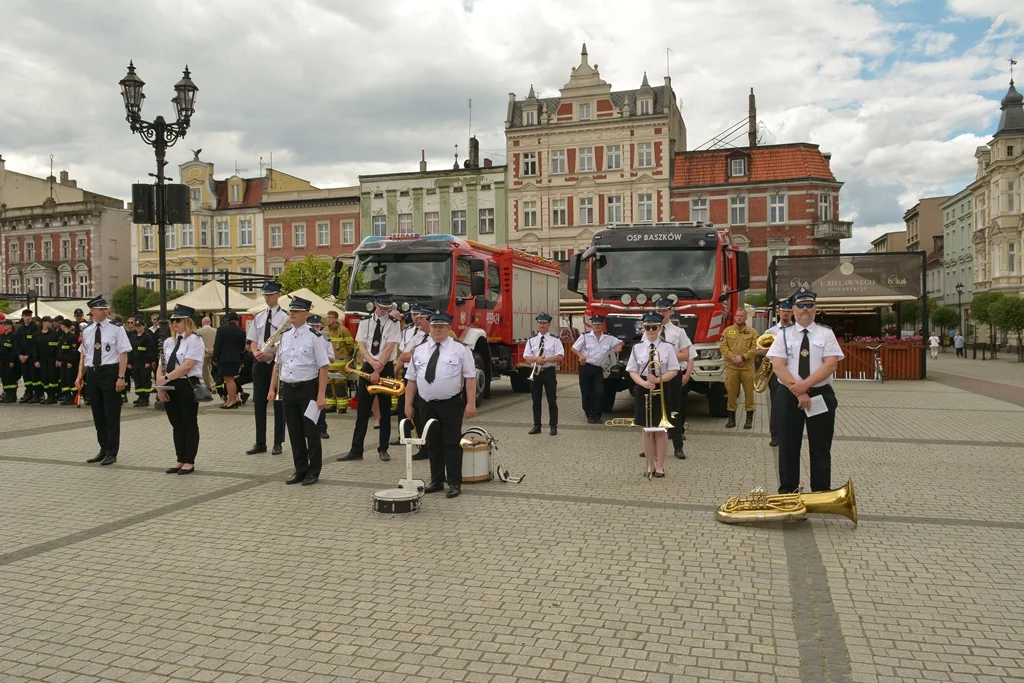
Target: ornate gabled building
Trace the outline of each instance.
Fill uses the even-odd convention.
[[[669,221],[669,187],[672,161],[675,153],[686,149],[686,129],[668,76],[662,85],[652,86],[644,73],[639,89],[616,91],[600,77],[598,65],[590,65],[585,43],[579,65],[573,68],[569,79],[555,97],[537,97],[533,85],[523,101],[510,92],[505,127],[506,131],[509,245],[561,261],[588,245],[593,233],[608,223]]]

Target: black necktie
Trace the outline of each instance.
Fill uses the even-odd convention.
[[[656,348],[655,343],[650,343],[649,352],[649,356],[648,363],[655,358]],[[651,364],[651,374],[656,377],[658,377],[657,366]]]
[[[544,345],[545,337],[541,336],[539,347],[538,356],[541,357],[543,363],[544,351]]]
[[[803,338],[800,348],[800,352],[798,364],[798,373],[801,379],[806,379],[811,375],[810,364],[810,357],[808,329],[802,330]]]
[[[93,368],[99,368],[102,364],[102,352],[101,325],[97,322],[94,341],[93,360]]]
[[[176,339],[175,343],[167,362],[165,372],[169,374],[173,370],[178,366],[176,355],[180,347],[182,336],[179,335]]]
[[[274,309],[268,309],[268,313],[265,325],[264,336],[263,342],[267,342],[270,338],[271,334],[271,323],[274,313]]]
[[[440,352],[440,343],[436,344],[432,354],[428,361],[425,373],[425,379],[427,383],[431,383],[435,380],[437,361],[438,363]]]
[[[380,352],[382,337],[382,324],[380,319],[376,317],[376,325],[371,344],[371,355],[377,356]]]

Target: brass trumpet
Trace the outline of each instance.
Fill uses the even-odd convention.
[[[851,478],[842,488],[828,491],[817,492],[768,495],[763,488],[754,489],[746,498],[735,497],[730,499],[716,510],[716,518],[723,523],[749,523],[767,521],[782,521],[803,519],[807,513],[839,514],[848,518],[856,525],[858,521],[853,483]]]
[[[369,384],[367,390],[370,395],[385,394],[391,397],[396,397],[402,394],[405,389],[405,382],[395,378],[389,378],[381,377],[378,384]],[[369,381],[371,377],[371,373],[365,373],[355,369],[353,365],[354,359],[346,364],[343,371],[346,375],[350,374],[354,374]]]
[[[768,387],[770,380],[773,375],[773,368],[770,359],[766,356],[764,356],[753,383],[755,392],[759,393],[763,393]],[[757,347],[761,349],[769,349],[774,342],[775,335],[766,333],[759,336],[756,341]]]

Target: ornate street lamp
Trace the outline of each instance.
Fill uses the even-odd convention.
[[[960,323],[960,331],[962,335],[965,330],[965,328],[962,310],[962,295],[965,287],[962,282],[954,286],[958,296],[958,315]],[[966,358],[966,346],[965,344],[964,355]]]
[[[164,173],[166,150],[186,135],[194,109],[195,100],[198,89],[191,79],[187,64],[182,79],[174,86],[175,96],[171,101],[175,109],[176,121],[170,124],[161,116],[157,116],[151,123],[142,119],[141,112],[145,97],[143,90],[145,82],[136,74],[134,64],[130,62],[126,76],[119,82],[126,112],[126,119],[133,133],[138,133],[146,143],[154,148],[157,164],[157,174],[152,174],[156,179],[156,212],[158,231],[158,247],[161,321],[167,319],[166,277],[166,217],[164,209],[164,196],[165,177]]]

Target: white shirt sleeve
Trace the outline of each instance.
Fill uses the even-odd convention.
[[[467,379],[476,378],[475,359],[470,348],[456,341],[462,349],[463,357],[463,377]]]
[[[786,352],[785,337],[781,329],[780,333],[776,335],[775,339],[768,351],[766,355],[770,358],[788,358],[788,354]]]
[[[115,336],[116,349],[118,354],[132,352],[132,347],[124,328],[115,326],[116,331]]]
[[[381,349],[387,344],[392,342],[396,344],[396,348],[401,342],[401,332],[400,325],[392,321],[390,324],[385,324],[382,335]]]
[[[680,364],[674,352],[675,348],[670,344],[667,345],[672,348],[672,352],[665,353],[666,349],[662,349],[662,361],[664,364],[662,374],[673,371],[679,372],[680,368]]]
[[[188,337],[188,343],[182,351],[184,355],[184,359],[190,359],[201,365],[204,361],[205,355],[205,343],[201,337],[194,333]]]
[[[836,357],[840,360],[844,359],[845,355],[843,352],[833,331],[829,329],[823,329],[825,344],[823,354],[823,358]]]
[[[636,354],[637,344],[630,351],[629,359],[627,363],[626,368],[627,373],[632,372],[639,372],[639,368]]]
[[[254,342],[258,341],[257,335],[257,331],[259,316],[261,314],[257,314],[250,323],[247,329],[246,338],[246,342]]]
[[[585,343],[585,339],[586,335],[582,335],[573,343],[572,348],[575,350],[579,351],[583,349]]]
[[[561,341],[558,337],[553,337],[553,341],[552,348],[545,350],[545,357],[551,357],[565,354],[564,347]]]
[[[321,341],[322,337],[318,337],[314,335],[314,339],[315,343],[313,344],[314,358],[316,364],[318,368],[326,367],[330,363],[326,349]]]
[[[369,333],[370,319],[368,318],[361,321],[360,322],[357,329],[356,342],[363,344],[370,343]]]

